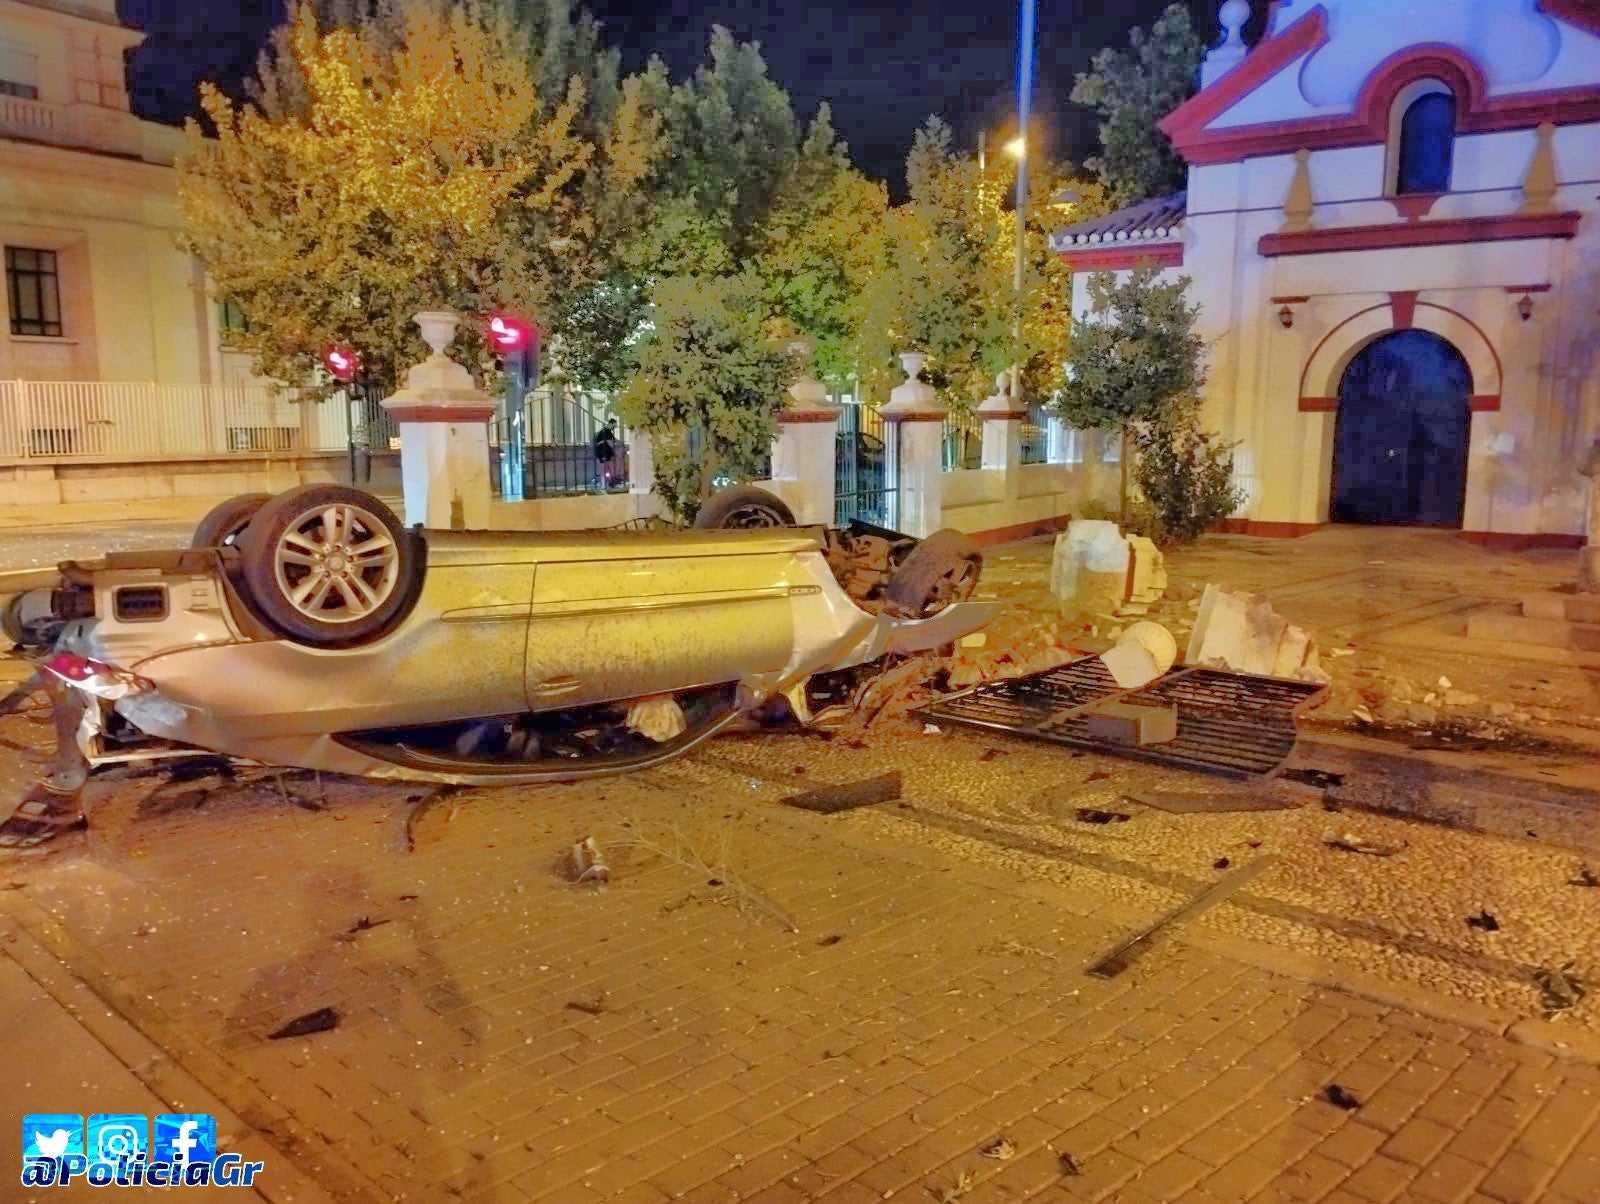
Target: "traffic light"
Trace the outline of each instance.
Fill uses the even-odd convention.
[[[501,359],[509,359],[532,345],[534,340],[533,328],[525,321],[509,314],[491,314],[487,324],[487,335],[489,344]]]
[[[346,346],[334,345],[326,348],[323,354],[323,362],[326,369],[333,378],[343,383],[349,383],[359,374],[361,365],[359,353]]]

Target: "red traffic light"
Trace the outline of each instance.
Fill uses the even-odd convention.
[[[494,314],[489,317],[487,325],[488,342],[499,356],[511,355],[529,346],[532,341],[533,333],[529,324],[521,319],[505,314]]]
[[[331,346],[324,351],[323,358],[324,365],[329,374],[338,381],[349,383],[360,371],[360,355],[347,346]]]

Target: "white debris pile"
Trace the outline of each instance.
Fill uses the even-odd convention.
[[[1163,555],[1149,539],[1135,535],[1123,535],[1116,523],[1106,520],[1073,520],[1055,542],[1049,586],[1062,616],[1070,618],[1085,614],[1135,615],[1148,613],[1151,604],[1160,600],[1168,584]]]
[[[1255,594],[1225,590],[1213,584],[1205,588],[1185,656],[1187,665],[1217,667],[1238,672],[1327,683],[1332,679],[1320,667],[1314,639],[1306,629],[1293,624],[1277,613],[1266,598]]]

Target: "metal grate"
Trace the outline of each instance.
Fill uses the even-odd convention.
[[[1327,687],[1312,683],[1240,674],[1214,669],[1177,669],[1140,690],[1121,691],[1098,657],[1088,657],[1039,674],[976,687],[938,700],[920,712],[929,719],[1012,733],[1049,742],[1243,778],[1270,776],[1278,771],[1295,747],[1297,715],[1325,699]],[[1089,735],[1085,712],[1090,706],[1113,699],[1136,704],[1176,706],[1178,738],[1168,743],[1141,747],[1108,742]]]

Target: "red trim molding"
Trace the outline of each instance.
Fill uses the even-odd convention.
[[[1274,296],[1270,298],[1271,303],[1277,305],[1288,304],[1290,305],[1307,303],[1310,300],[1309,296]]]
[[[1308,50],[1318,49],[1327,39],[1320,5],[1282,34],[1259,45],[1238,68],[1173,112],[1161,125],[1187,162],[1199,165],[1239,161],[1246,157],[1388,143],[1390,110],[1402,89],[1419,79],[1438,78],[1447,84],[1458,98],[1457,133],[1468,134],[1534,128],[1547,121],[1559,126],[1600,121],[1600,87],[1590,86],[1491,96],[1481,67],[1458,48],[1443,43],[1409,46],[1379,64],[1364,81],[1352,113],[1207,130],[1208,123]],[[1590,0],[1547,0],[1551,3],[1585,4],[1591,26],[1600,31],[1600,21]],[[1398,206],[1403,217],[1425,203],[1420,199]],[[1320,34],[1312,38],[1313,17]],[[1259,56],[1260,65],[1245,75]]]
[[[1302,55],[1319,48],[1328,41],[1328,15],[1320,3],[1282,33],[1258,43],[1243,60],[1214,83],[1185,102],[1159,122],[1159,127],[1188,158],[1188,147],[1207,137],[1205,127],[1214,119],[1272,78]]]
[[[1600,5],[1593,0],[1538,0],[1537,8],[1556,19],[1600,34]]]
[[[1473,412],[1500,412],[1502,399],[1500,394],[1474,394],[1469,397],[1469,410]]]
[[[1020,422],[1027,418],[1027,412],[981,412],[976,412],[978,417],[984,421]]]
[[[1216,528],[1219,533],[1271,538],[1301,538],[1314,533],[1326,526],[1326,522],[1306,523],[1236,519],[1227,519]]]
[[[1300,396],[1298,404],[1298,412],[1335,412],[1338,407],[1338,397],[1320,397]]]
[[[1125,246],[1096,244],[1082,249],[1075,248],[1059,252],[1061,259],[1074,271],[1126,270],[1147,267],[1166,267],[1183,266],[1183,247],[1179,244],[1164,244],[1152,246]]]
[[[1394,207],[1398,216],[1407,221],[1416,221],[1428,215],[1434,206],[1444,194],[1436,193],[1396,195],[1387,198]]]
[[[1030,537],[1055,533],[1066,529],[1071,520],[1072,515],[1063,515],[979,532],[969,533],[969,537],[981,547],[985,547],[1022,540]]]
[[[948,411],[910,411],[896,412],[880,410],[880,415],[885,422],[941,422],[949,416]]]
[[[1414,322],[1418,291],[1390,292],[1393,329],[1397,331],[1411,330]]]
[[[491,405],[486,407],[454,405],[422,405],[385,407],[392,419],[398,423],[430,423],[468,425],[486,422],[494,416],[497,407]]]
[[[832,422],[837,420],[840,414],[836,408],[826,410],[787,410],[781,411],[774,417],[779,424],[798,424]]]
[[[1576,211],[1555,214],[1515,215],[1380,224],[1263,235],[1257,249],[1262,257],[1466,244],[1534,239],[1571,239],[1576,236],[1582,215]]]
[[[1516,286],[1504,286],[1504,292],[1509,295],[1542,294],[1551,291],[1552,285],[1548,283],[1542,284],[1532,284]]]
[[[1491,550],[1510,551],[1521,551],[1539,548],[1575,549],[1584,546],[1585,536],[1560,533],[1525,533],[1474,531],[1464,531],[1460,535],[1465,541]]]

